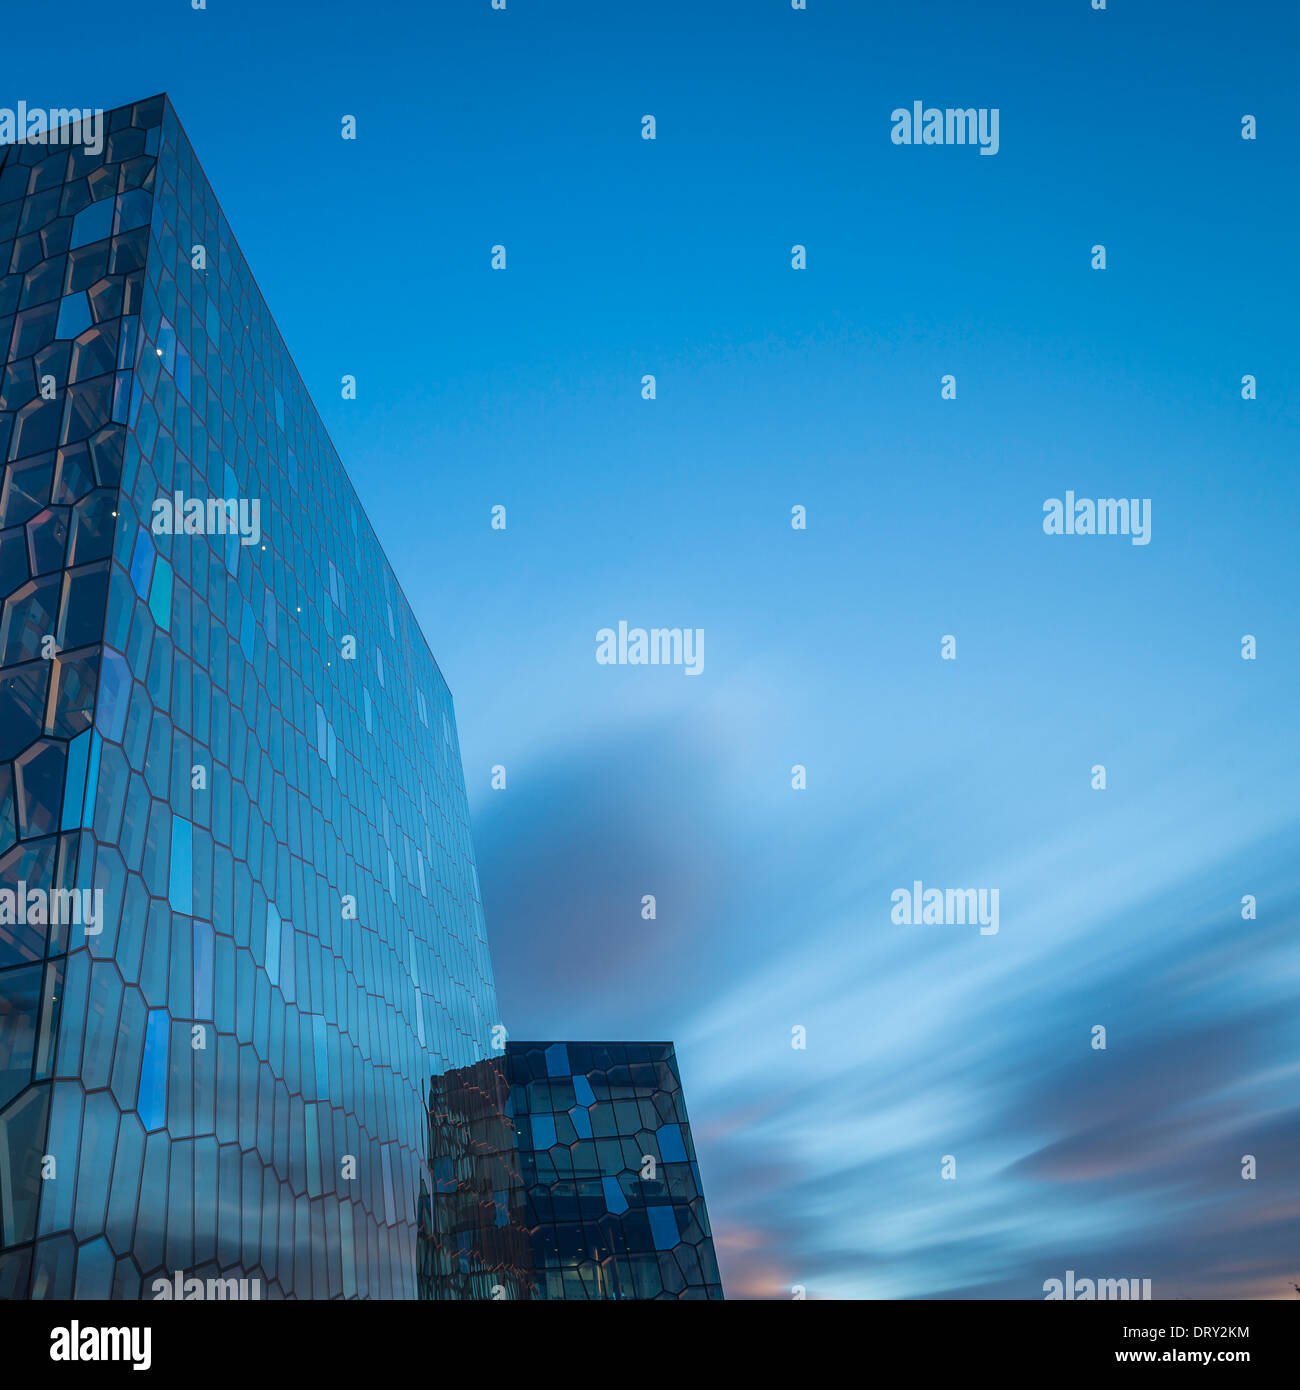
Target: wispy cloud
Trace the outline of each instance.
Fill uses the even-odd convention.
[[[676,1039],[725,1276],[735,1296],[786,1297],[800,1284],[810,1297],[1041,1296],[1042,1281],[1068,1268],[1153,1278],[1159,1296],[1279,1294],[1300,1262],[1300,1221],[1292,1198],[1300,1175],[1299,1028],[1291,1002],[1300,965],[1291,825],[1252,821],[1173,780],[1099,824],[1083,815],[966,876],[1002,887],[1003,931],[987,940],[955,927],[899,928],[887,919],[890,883],[910,878],[878,852],[819,874],[816,823],[791,841],[791,862],[755,867],[729,825],[725,786],[688,799],[683,785],[710,787],[710,748],[666,722],[561,754],[528,773],[526,793],[487,807],[478,824],[493,935],[512,971],[502,990],[536,1029]],[[790,895],[776,922],[760,914],[772,880],[801,873],[808,896]],[[1270,904],[1262,919],[1246,922],[1223,885],[1250,880]],[[669,905],[656,923],[641,922],[637,909],[642,887]],[[1255,1154],[1259,1176],[1242,1180],[1242,1155]],[[807,1050],[790,1047],[793,1026],[807,1028]],[[1093,1025],[1107,1027],[1106,1050],[1092,1048]],[[945,1154],[956,1158],[956,1180],[940,1177]],[[752,922],[742,933],[715,924]]]

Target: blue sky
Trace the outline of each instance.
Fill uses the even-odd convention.
[[[736,1297],[1037,1297],[1051,1276],[1152,1277],[1157,1296],[1283,1296],[1300,1276],[1300,1086],[1296,692],[1296,166],[1295,9],[1280,3],[921,3],[565,3],[316,4],[62,5],[58,35],[0,59],[0,105],[114,105],[169,92],[455,694],[503,1017],[516,1037],[671,1037],[677,1043],[728,1293]],[[596,665],[595,630],[618,623],[705,629],[705,673]],[[889,894],[913,883],[999,888],[1000,932],[893,925]],[[999,108],[1000,151],[892,145],[889,113],[913,103]],[[1151,498],[1152,542],[1043,535],[1042,503],[1065,494]]]

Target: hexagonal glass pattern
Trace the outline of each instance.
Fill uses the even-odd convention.
[[[484,1059],[496,1008],[451,697],[171,106],[160,97],[107,113],[104,148],[30,143],[0,150],[0,1173],[0,1297],[151,1297],[155,1278],[228,1276],[258,1280],[262,1297],[415,1297],[431,1078]]]

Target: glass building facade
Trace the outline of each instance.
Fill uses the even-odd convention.
[[[505,1065],[532,1245],[534,1298],[574,1300],[665,1299],[721,1299],[723,1294],[674,1047],[668,1042],[512,1042],[507,1043]]]
[[[451,696],[171,106],[162,96],[106,113],[103,146],[26,142],[0,152],[0,1298],[154,1298],[228,1279],[264,1298],[721,1297],[672,1046],[658,1044],[511,1044],[504,1057]]]
[[[431,1078],[486,1058],[496,1007],[450,695],[170,104],[162,97],[107,113],[104,148],[32,143],[0,149],[0,884],[0,1005],[0,1296],[153,1298],[154,1279],[246,1277],[269,1297],[415,1297]]]

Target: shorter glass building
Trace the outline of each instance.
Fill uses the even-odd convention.
[[[723,1293],[674,1048],[670,1042],[528,1042],[507,1043],[505,1069],[532,1247],[534,1297],[552,1299],[722,1299]]]

